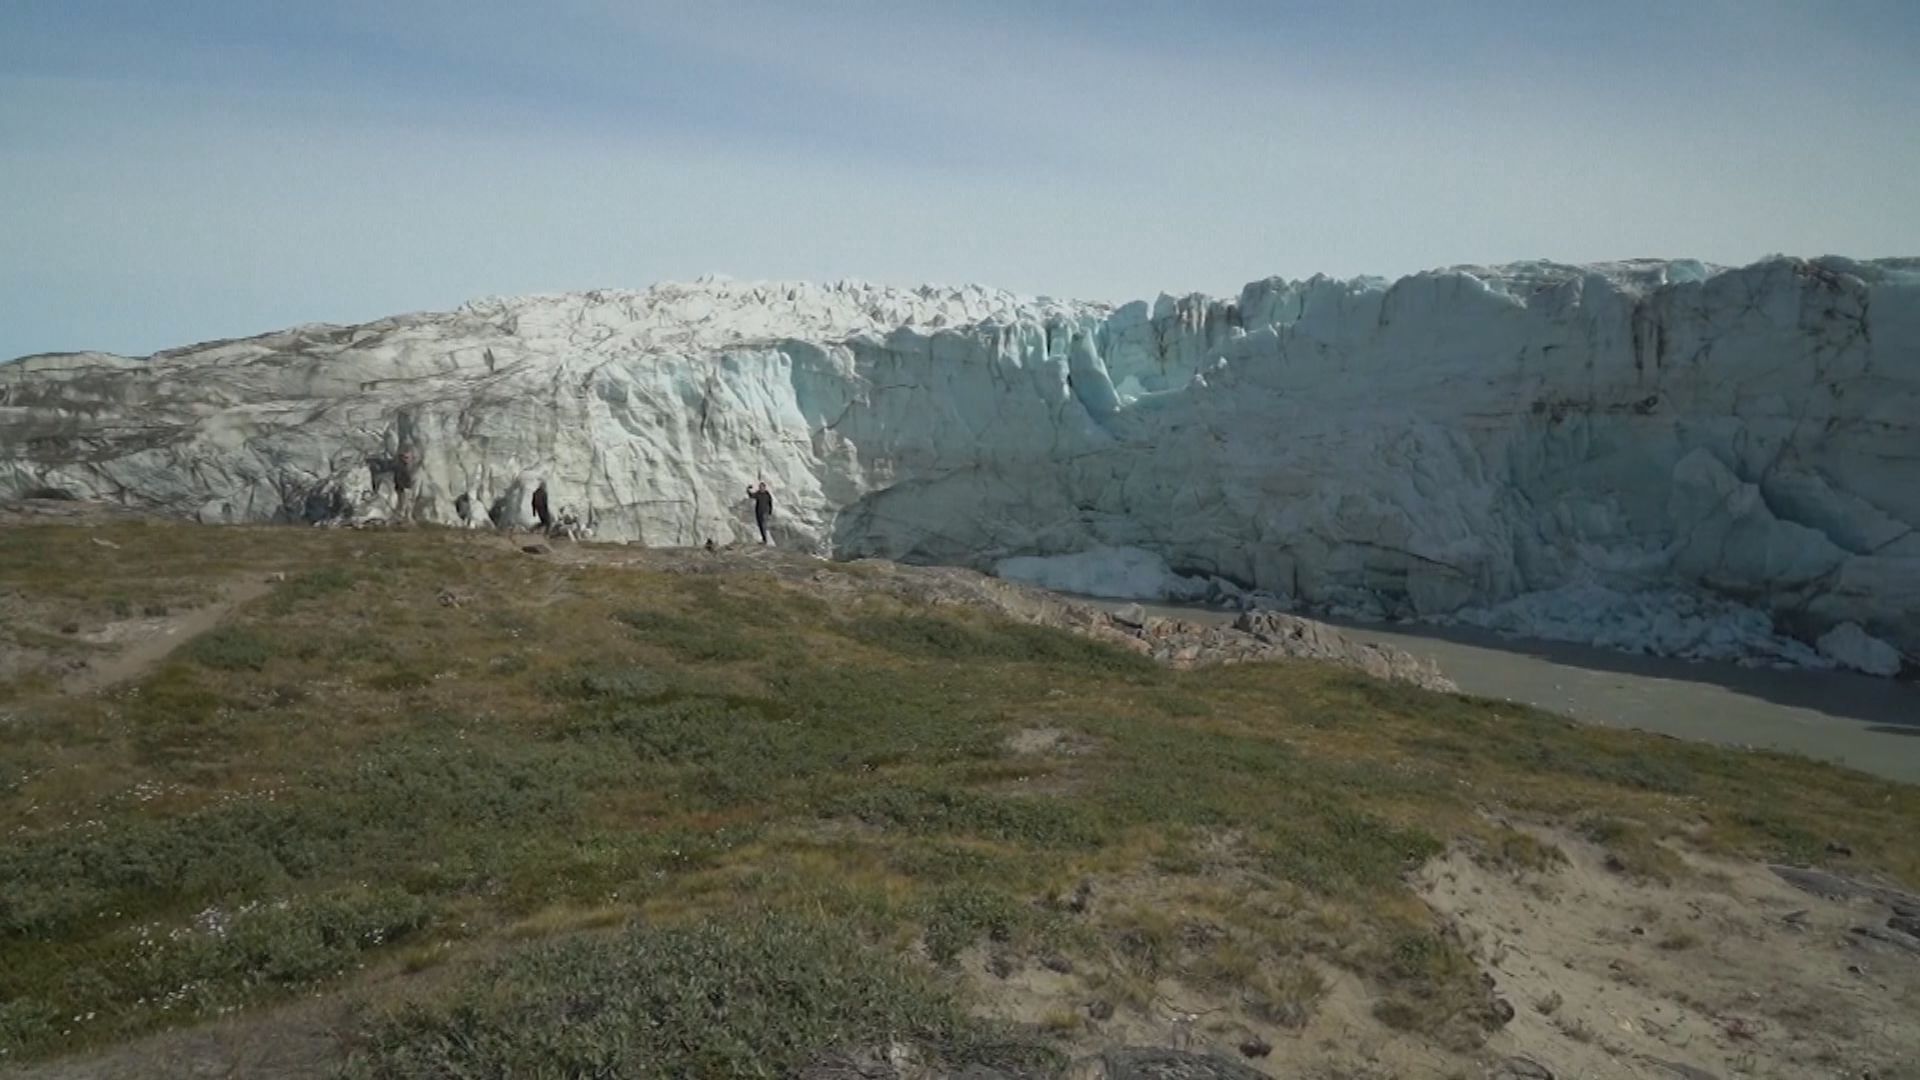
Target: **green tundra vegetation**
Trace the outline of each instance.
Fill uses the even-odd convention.
[[[961,969],[983,953],[1050,962],[1120,1009],[1139,1006],[1167,981],[1230,989],[1271,1017],[1309,1016],[1332,970],[1365,980],[1383,1022],[1467,1049],[1499,1022],[1477,968],[1408,887],[1408,872],[1451,847],[1526,873],[1561,853],[1502,820],[1567,828],[1613,852],[1620,872],[1658,881],[1688,872],[1675,848],[1821,863],[1832,843],[1896,881],[1920,882],[1920,791],[1820,764],[1589,728],[1510,704],[1423,691],[1308,662],[1175,671],[1063,631],[858,590],[862,566],[813,563],[803,577],[739,559],[697,575],[538,556],[436,529],[388,533],[121,524],[0,529],[0,643],[58,658],[91,656],[98,627],[197,609],[239,580],[272,585],[126,683],[68,694],[54,672],[25,672],[0,685],[0,1063],[34,1060],[315,995],[342,1004],[341,1069],[367,1075],[599,1075],[642,1060],[662,1074],[783,1074],[827,1051],[904,1039],[934,1059],[1055,1068],[1074,1018],[1018,1027],[980,1019]],[[814,589],[813,575],[852,578],[852,590]]]

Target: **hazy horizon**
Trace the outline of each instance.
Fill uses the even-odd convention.
[[[471,302],[507,297],[579,295],[600,290],[643,292],[658,285],[691,285],[704,278],[726,279],[741,283],[774,285],[805,281],[831,285],[842,282],[859,282],[897,288],[981,286],[1001,288],[993,282],[880,281],[855,275],[817,279],[751,277],[714,271],[701,275],[628,284],[593,285],[570,289],[530,289],[515,293],[487,293],[462,297],[443,305],[387,310],[345,320],[299,319],[246,331],[170,342],[155,349],[130,352],[94,348],[50,349],[0,355],[0,365],[37,356],[98,352],[138,359],[159,352],[228,340],[241,340],[306,325],[358,325],[388,318],[449,312]],[[1420,268],[1390,275],[1364,273],[1338,276],[1340,280],[1379,278],[1392,281],[1423,273],[1474,268],[1490,269],[1533,262],[1548,262],[1566,265],[1599,265],[1640,261],[1681,262],[1692,257],[1676,256],[1634,256],[1603,260],[1516,259],[1497,264],[1456,263]],[[1266,275],[1227,289],[1163,290],[1118,298],[1077,296],[1056,291],[1004,290],[1036,298],[1086,301],[1117,306],[1136,300],[1153,302],[1162,294],[1177,296],[1200,294],[1222,299],[1240,294],[1241,286],[1276,276],[1298,281],[1315,275]],[[1801,258],[1811,260],[1840,256],[1864,263],[1913,259],[1920,260],[1920,256],[1894,255],[1857,257],[1835,252],[1809,253],[1773,252],[1737,265],[1694,259],[1719,270],[1737,269],[1776,258]]]
[[[131,354],[313,322],[351,323],[493,295],[635,287],[717,273],[743,279],[863,279],[895,285],[978,282],[1019,292],[1117,302],[1169,292],[1229,293],[1262,276],[1389,277],[1449,265],[1680,257],[1738,266],[1775,253],[1876,258],[1920,254],[1920,142],[1900,135],[1920,113],[1920,4],[1857,0],[1814,6],[1774,0],[1540,6],[1520,3],[1309,5],[1220,2],[1174,13],[1134,3],[827,4],[811,11],[747,2],[700,9],[581,0],[532,7],[493,0],[395,5],[356,0],[294,11],[265,11],[239,1],[22,0],[0,15],[0,357],[93,349]]]

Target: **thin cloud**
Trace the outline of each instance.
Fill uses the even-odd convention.
[[[279,10],[233,0],[179,4],[24,1],[0,14],[0,354],[88,346],[134,352],[316,319],[344,320],[453,304],[472,295],[644,284],[717,270],[741,276],[963,281],[1110,300],[1192,289],[1223,292],[1266,274],[1396,274],[1447,263],[1669,255],[1738,263],[1775,251],[1873,255],[1920,251],[1920,147],[1902,136],[1920,110],[1920,10],[1897,3],[1394,4],[1295,5],[1224,1],[1177,12],[1127,4],[899,3],[655,5],[569,0],[538,9],[500,2],[338,3]]]

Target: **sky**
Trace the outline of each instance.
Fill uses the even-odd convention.
[[[1225,293],[1264,276],[1398,274],[1462,263],[1681,256],[1739,265],[1770,254],[1920,255],[1920,4],[1907,0],[1515,0],[1145,3],[1134,0],[819,0],[809,3],[650,3],[643,0],[345,0],[292,4],[237,0],[5,0],[0,3],[0,357],[89,348],[133,354],[308,322],[354,322],[486,296],[645,285],[719,272],[740,278],[987,283],[1019,292],[1114,301],[1193,291]]]

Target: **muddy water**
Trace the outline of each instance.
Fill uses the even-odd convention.
[[[1580,721],[1744,747],[1777,749],[1844,764],[1896,780],[1920,784],[1920,685],[1837,672],[1785,671],[1637,656],[1600,648],[1509,637],[1472,629],[1350,623],[1331,619],[1354,636],[1430,658],[1467,693],[1522,703],[1558,712]],[[1234,615],[1210,609],[1148,606],[1150,613],[1228,623]],[[1112,611],[1124,602],[1091,601]]]

